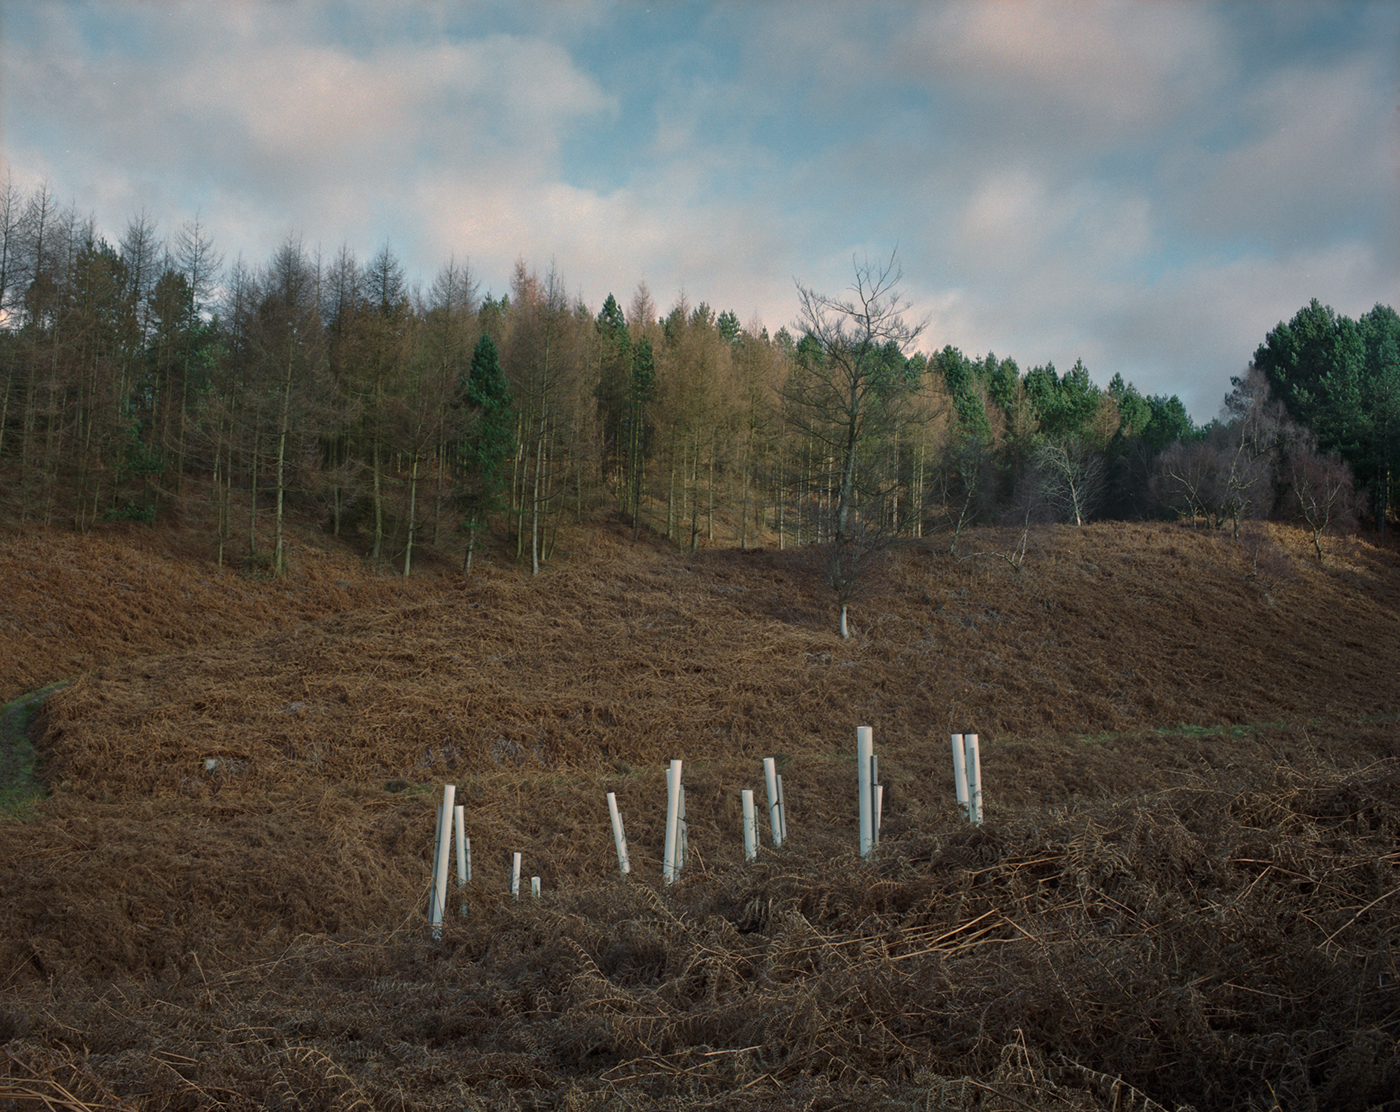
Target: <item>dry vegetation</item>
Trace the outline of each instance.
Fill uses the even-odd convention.
[[[900,551],[852,611],[856,635],[843,643],[819,572],[800,551],[661,552],[604,527],[575,535],[536,580],[496,561],[464,581],[443,563],[406,580],[378,576],[307,535],[280,583],[214,567],[195,539],[133,528],[87,537],[30,533],[0,540],[0,695],[7,699],[60,679],[32,733],[52,796],[0,821],[0,1108],[223,1109],[1175,1109],[1399,1109],[1400,731],[1400,561],[1394,548],[1335,541],[1320,565],[1305,534],[1265,526],[1240,542],[1182,526],[1116,524],[1042,533],[1019,572],[996,556],[957,562],[934,543]],[[424,919],[434,813],[445,780],[466,806],[476,877],[437,943]],[[791,843],[743,863],[739,789],[761,787],[761,757],[772,755],[784,773]],[[873,725],[888,802],[875,861],[854,857],[854,726]],[[669,891],[658,878],[666,760],[685,758],[692,859]],[[981,733],[987,822],[970,829],[952,803],[949,729]],[[632,844],[633,880],[617,879],[604,792],[616,790]],[[542,900],[509,901],[504,875],[513,850],[545,884]],[[1010,550],[990,531],[963,549]]]

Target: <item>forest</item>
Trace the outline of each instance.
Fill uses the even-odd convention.
[[[643,282],[624,303],[611,294],[597,311],[567,294],[565,277],[518,262],[505,292],[483,295],[470,265],[449,258],[426,289],[411,283],[388,245],[362,263],[347,246],[328,258],[291,237],[261,266],[230,262],[198,221],[165,236],[146,212],[131,219],[115,244],[44,185],[27,194],[8,182],[0,195],[0,458],[9,520],[86,529],[103,520],[152,521],[178,515],[190,489],[216,501],[219,558],[283,569],[283,515],[310,512],[335,536],[360,540],[369,559],[411,570],[416,545],[460,546],[468,570],[479,529],[496,529],[533,571],[550,558],[561,523],[605,511],[678,546],[831,543],[831,580],[840,594],[864,556],[898,538],[948,533],[952,551],[973,525],[1186,517],[1236,531],[1247,518],[1294,519],[1319,537],[1364,516],[1381,532],[1396,501],[1390,475],[1400,444],[1400,316],[1381,304],[1354,321],[1315,301],[1269,332],[1225,397],[1221,417],[1197,427],[1176,396],[1144,396],[1118,373],[1101,389],[1081,361],[1066,371],[948,346],[924,352],[917,309],[904,302],[899,259],[854,265],[851,288],[834,295],[797,286],[797,319],[776,331],[685,297],[662,309]]]

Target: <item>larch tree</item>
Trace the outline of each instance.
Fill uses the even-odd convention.
[[[435,277],[424,310],[420,341],[421,355],[436,378],[435,392],[444,405],[435,428],[437,434],[432,543],[439,539],[443,511],[451,505],[455,496],[448,484],[453,466],[454,445],[460,436],[465,415],[458,405],[457,390],[462,377],[468,372],[473,350],[471,337],[477,329],[478,283],[469,266],[450,258]]]
[[[51,445],[57,416],[51,404],[60,382],[58,315],[63,287],[68,273],[69,243],[75,219],[58,205],[46,185],[41,185],[27,200],[20,222],[20,280],[24,288],[19,315],[19,340],[16,369],[21,383],[18,396],[21,408],[18,450],[20,457],[18,489],[22,522],[43,513]]]
[[[196,218],[183,224],[176,236],[174,263],[178,274],[184,279],[189,295],[185,304],[189,315],[182,328],[184,349],[180,359],[180,417],[173,465],[176,476],[176,492],[180,491],[185,469],[186,440],[192,425],[191,406],[202,403],[208,391],[210,375],[219,341],[217,322],[206,318],[219,283],[223,261],[200,218]]]
[[[327,267],[323,296],[330,387],[337,402],[336,412],[324,431],[323,452],[332,535],[339,537],[353,506],[359,501],[360,479],[364,470],[358,435],[366,425],[363,380],[366,308],[364,274],[349,246],[343,246]]]
[[[5,180],[0,187],[0,459],[4,458],[5,441],[11,403],[19,369],[19,345],[16,326],[19,322],[19,313],[16,308],[17,292],[23,287],[18,279],[21,253],[21,231],[22,195],[14,184],[12,176],[7,169]]]
[[[394,445],[390,424],[391,396],[401,386],[401,375],[409,355],[412,322],[402,266],[387,244],[371,261],[364,270],[365,299],[360,321],[362,344],[360,349],[362,414],[369,443],[373,521],[372,560],[382,558],[386,531],[385,512],[389,492],[386,488]]]
[[[122,377],[124,301],[127,269],[115,250],[103,240],[89,240],[78,250],[68,276],[55,325],[56,342],[61,346],[65,393],[73,415],[63,423],[71,428],[72,442],[66,458],[75,465],[69,485],[75,501],[74,525],[82,531],[105,512],[116,512],[125,478],[147,475],[142,465],[148,458]],[[137,513],[126,514],[150,519],[144,497]]]
[[[739,544],[741,548],[748,548],[751,525],[755,534],[762,533],[766,500],[763,495],[764,483],[773,479],[779,452],[779,392],[786,368],[786,356],[780,345],[772,341],[755,320],[737,339],[733,364],[736,379],[737,429],[739,444],[739,474],[741,486]]]
[[[724,423],[720,416],[724,381],[729,374],[730,348],[717,331],[714,311],[703,302],[691,308],[682,295],[664,322],[662,356],[658,370],[657,407],[667,470],[667,535],[693,550],[698,548],[702,507],[710,504],[719,434]]]
[[[323,377],[325,352],[321,315],[319,274],[298,240],[289,240],[277,251],[263,276],[253,344],[267,400],[271,403],[269,430],[271,434],[275,499],[272,569],[277,576],[286,571],[285,532],[286,499],[294,467],[300,461],[298,449],[312,440],[317,431],[307,420]]]
[[[525,559],[527,551],[533,575],[549,552],[558,515],[563,511],[568,483],[580,481],[569,435],[582,407],[596,406],[596,384],[587,384],[582,371],[586,346],[579,334],[584,328],[568,307],[561,278],[552,268],[543,281],[520,260],[512,278],[508,339],[502,351],[502,364],[517,407],[519,430],[512,487],[516,518],[517,558]]]

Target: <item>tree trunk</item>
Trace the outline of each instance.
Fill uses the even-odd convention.
[[[286,446],[289,434],[290,416],[290,403],[293,373],[293,351],[289,344],[280,416],[276,468],[276,505],[274,527],[273,568],[274,575],[281,576],[285,570],[284,546],[283,542]]]
[[[699,441],[697,435],[694,447],[695,451],[691,461],[690,494],[691,522],[689,551],[694,552],[698,550],[699,515],[700,505],[698,484],[699,450]]]
[[[752,440],[751,434],[746,449],[742,480],[743,484],[740,535],[739,539],[741,551],[748,547],[747,543],[749,519],[748,518],[750,501]]]
[[[544,451],[545,430],[541,420],[541,428],[537,441],[534,479],[532,487],[531,524],[531,556],[532,576],[538,576],[540,561],[540,537],[541,491]]]
[[[416,494],[418,470],[418,458],[416,453],[412,460],[410,478],[407,535],[404,557],[403,577],[407,578],[410,574],[413,541],[416,524]]]
[[[381,557],[384,535],[382,489],[382,450],[377,430],[373,437],[372,448],[372,493],[374,524],[374,529],[371,559],[377,560]]]
[[[256,530],[257,518],[259,430],[255,427],[250,472],[250,502],[249,525],[249,556],[256,556],[258,551]]]

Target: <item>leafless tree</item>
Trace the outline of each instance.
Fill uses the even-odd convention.
[[[877,578],[876,574],[889,558],[892,538],[891,526],[887,522],[860,516],[850,533],[834,540],[824,547],[825,557],[824,579],[834,592],[839,610],[838,629],[843,640],[850,638],[849,607]]]
[[[958,545],[964,531],[985,518],[992,508],[994,497],[995,465],[991,445],[979,437],[961,437],[946,445],[934,477],[930,509],[940,527],[951,531],[947,552],[956,558]]]
[[[1105,481],[1105,463],[1101,452],[1077,439],[1060,439],[1043,442],[1034,452],[1033,461],[1037,484],[1042,497],[1061,519],[1071,521],[1077,526],[1083,525],[1102,498]]]
[[[835,477],[834,534],[839,539],[850,532],[852,511],[859,497],[858,484],[861,458],[874,439],[897,421],[905,395],[889,380],[888,353],[890,344],[903,353],[923,331],[926,323],[906,320],[910,307],[900,288],[903,277],[895,252],[884,263],[855,262],[853,283],[842,297],[825,295],[798,284],[800,314],[794,328],[817,341],[822,356],[792,378],[787,391],[790,408],[804,428],[822,441],[839,470]]]
[[[1319,563],[1324,559],[1321,538],[1329,529],[1353,527],[1356,521],[1357,502],[1351,471],[1338,456],[1320,454],[1313,439],[1307,438],[1294,445],[1287,453],[1284,478],[1286,485],[1285,506],[1295,517],[1302,520],[1310,531]]]
[[[1217,474],[1217,455],[1213,447],[1202,441],[1176,441],[1168,446],[1157,459],[1150,485],[1155,499],[1163,509],[1193,520],[1204,519],[1213,524],[1213,510],[1216,504]]]
[[[817,474],[807,477],[827,520],[817,534],[828,537],[827,580],[837,594],[842,636],[849,636],[848,604],[857,592],[861,576],[873,566],[894,535],[885,506],[893,486],[885,457],[909,406],[911,393],[901,375],[904,354],[926,325],[908,320],[910,306],[901,292],[902,272],[894,252],[883,263],[855,262],[852,284],[842,296],[828,296],[798,283],[800,314],[794,328],[816,345],[815,357],[799,362],[784,390],[787,414],[807,444]]]
[[[1225,398],[1225,421],[1216,421],[1199,441],[1179,442],[1168,447],[1159,458],[1152,486],[1163,505],[1180,513],[1204,518],[1217,529],[1230,521],[1234,538],[1239,539],[1242,521],[1271,513],[1277,494],[1276,476],[1281,455],[1300,437],[1300,430],[1288,419],[1282,405],[1271,397],[1268,382],[1260,372],[1251,369],[1247,376],[1232,379],[1233,391]]]

